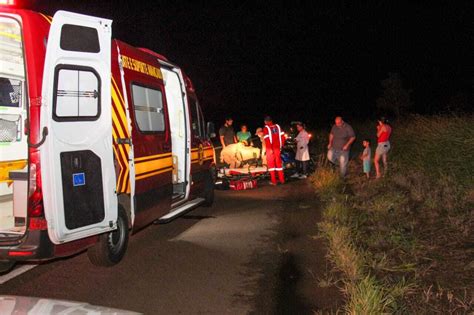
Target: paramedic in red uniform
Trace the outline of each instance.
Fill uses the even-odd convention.
[[[271,176],[271,185],[277,185],[276,174],[278,174],[278,178],[281,184],[285,182],[280,153],[281,148],[285,142],[284,133],[281,128],[278,124],[274,124],[271,117],[267,116],[264,120],[265,124],[264,131],[264,138],[266,149],[266,154],[268,170]]]

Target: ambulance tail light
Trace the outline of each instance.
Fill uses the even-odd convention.
[[[39,169],[37,163],[32,162],[30,163],[29,190],[29,203],[28,212],[29,230],[47,230],[47,222],[44,217],[44,213],[43,198],[41,186],[41,179]]]
[[[40,189],[38,189],[38,190],[34,192],[30,198],[29,216],[32,217],[38,217],[43,215],[43,208],[42,193]]]
[[[43,203],[42,193],[39,187],[30,197],[29,218],[29,230],[47,230],[47,221],[43,216],[44,212]]]
[[[29,188],[30,186],[29,193],[29,208],[28,215],[30,218],[34,217],[38,217],[42,216],[44,212],[43,209],[43,201],[41,187],[40,183],[40,179],[38,175],[38,168],[36,163],[30,163],[30,167]]]

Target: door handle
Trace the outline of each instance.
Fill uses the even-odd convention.
[[[163,145],[163,150],[166,151],[171,151],[171,145],[167,143],[166,143],[164,144]]]
[[[38,143],[34,144],[30,143],[28,137],[28,145],[33,148],[38,148],[44,143],[49,132],[47,127],[43,127],[42,133],[42,137],[41,139]]]
[[[117,144],[122,145],[126,144],[131,145],[131,138],[117,138],[116,141]]]

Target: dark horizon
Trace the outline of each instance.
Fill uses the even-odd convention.
[[[341,114],[348,120],[374,118],[376,98],[381,94],[381,80],[387,78],[389,72],[400,73],[405,88],[412,90],[413,112],[427,114],[456,110],[472,111],[474,79],[473,74],[474,29],[472,25],[474,3],[467,1],[458,2],[455,6],[448,2],[427,5],[416,3],[392,3],[388,1],[366,1],[356,4],[341,1],[308,5],[250,4],[241,1],[225,6],[220,5],[178,4],[173,2],[143,3],[124,1],[62,1],[31,1],[30,8],[52,15],[59,9],[114,19],[112,36],[136,46],[152,49],[180,65],[193,81],[207,117],[219,124],[227,114],[233,115],[236,123],[259,124],[265,114],[273,115],[278,121],[303,120],[311,124],[327,123],[334,115]]]

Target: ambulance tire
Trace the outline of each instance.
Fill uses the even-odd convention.
[[[204,181],[204,192],[203,197],[205,200],[202,205],[205,207],[211,207],[214,201],[214,177],[211,169],[206,175]]]
[[[128,217],[125,211],[121,206],[119,208],[117,223],[117,229],[99,236],[99,241],[93,246],[88,249],[87,253],[91,263],[98,266],[109,267],[115,265],[121,261],[124,256],[127,249],[129,234],[129,230]]]
[[[8,272],[14,267],[15,263],[14,261],[0,261],[0,274],[3,274]]]

